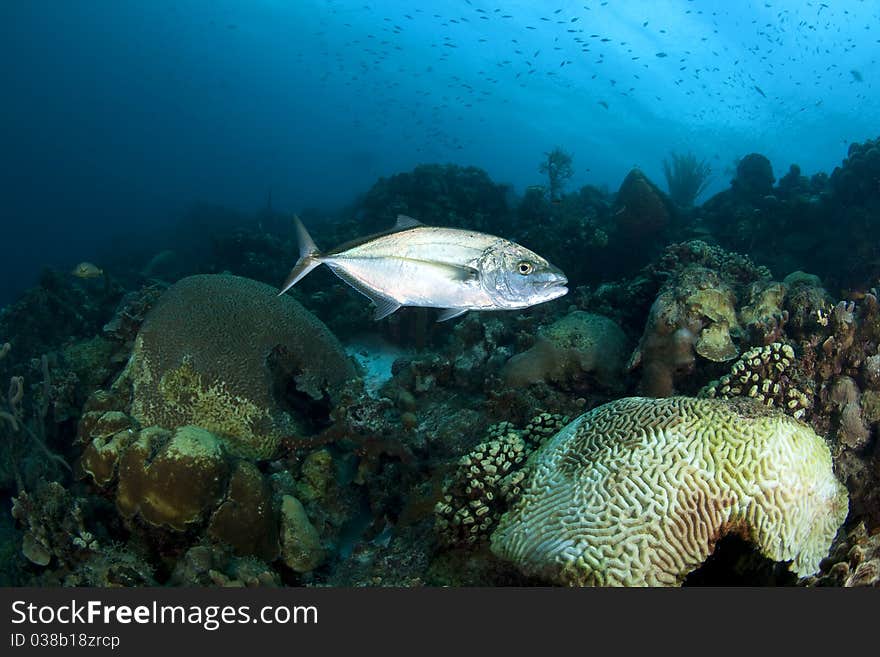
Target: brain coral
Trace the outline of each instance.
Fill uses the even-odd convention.
[[[833,475],[831,456],[825,442],[808,427],[790,417],[747,400],[729,401],[686,398],[624,398],[599,407],[573,421],[538,451],[522,497],[502,519],[491,539],[493,552],[516,563],[525,573],[568,585],[677,585],[711,553],[717,540],[727,534],[739,534],[775,561],[792,561],[791,569],[802,576],[815,572],[848,512],[847,492]]]
[[[229,452],[249,458],[272,458],[282,437],[307,432],[309,423],[329,414],[329,404],[336,399],[345,381],[356,375],[339,342],[320,321],[289,296],[278,297],[274,288],[256,281],[230,275],[196,275],[181,280],[168,289],[147,316],[136,339],[133,353],[121,381],[130,383],[133,392],[131,413],[143,426],[158,425],[170,429],[190,424],[202,427],[222,438]]]

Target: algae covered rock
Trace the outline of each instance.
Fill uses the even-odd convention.
[[[524,573],[568,585],[678,585],[710,555],[719,539],[733,533],[754,544],[765,556],[776,561],[791,561],[790,569],[803,576],[817,571],[848,511],[847,491],[833,475],[830,450],[810,427],[782,413],[748,400],[729,401],[676,397],[663,399],[627,398],[605,404],[579,417],[532,455],[532,470],[520,499],[502,519],[491,539],[493,553],[518,565]]]
[[[324,325],[290,296],[279,297],[275,288],[252,280],[229,275],[199,275],[185,278],[168,289],[148,314],[138,334],[129,363],[117,386],[129,384],[132,389],[131,415],[144,426],[157,425],[170,429],[186,425],[198,425],[217,435],[232,454],[255,459],[272,458],[283,436],[308,434],[329,417],[329,408],[337,398],[345,382],[356,375],[340,344]]]
[[[311,571],[322,563],[326,555],[325,551],[322,546],[319,534],[309,519],[302,504],[296,497],[289,495],[283,495],[281,509],[281,535],[282,557],[284,563],[294,571],[302,573]]]

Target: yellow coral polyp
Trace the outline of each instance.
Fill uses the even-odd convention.
[[[163,414],[174,414],[178,422],[199,426],[221,437],[232,454],[248,458],[266,458],[274,453],[280,440],[280,435],[262,432],[259,428],[272,425],[269,413],[249,400],[231,393],[221,381],[205,386],[202,377],[186,359],[180,366],[165,373],[159,380],[158,389],[163,399]],[[146,423],[162,424],[162,413],[152,413],[144,408],[143,416]]]

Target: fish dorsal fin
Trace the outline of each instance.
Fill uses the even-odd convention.
[[[470,309],[464,308],[446,308],[441,311],[437,318],[436,322],[443,322],[454,318],[466,313]]]
[[[425,225],[413,218],[405,215],[399,214],[396,219],[396,222],[393,228],[394,231],[398,231],[418,227]]]

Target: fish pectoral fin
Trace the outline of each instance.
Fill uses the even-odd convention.
[[[402,306],[395,299],[380,297],[373,297],[373,301],[376,305],[373,318],[376,321],[383,319],[393,313]]]
[[[439,322],[443,322],[454,318],[464,314],[470,309],[466,308],[447,308],[442,310],[438,317],[436,321]]]
[[[381,294],[364,284],[341,267],[328,263],[331,269],[337,276],[356,290],[371,300],[375,305],[374,320],[379,320],[391,314],[401,307],[402,304],[390,297]]]
[[[448,280],[461,282],[476,281],[480,279],[480,273],[476,268],[465,265],[460,265],[441,262],[413,259],[407,258],[408,261],[420,263],[436,271],[442,272]]]
[[[393,228],[394,231],[398,231],[425,225],[413,218],[405,215],[399,214],[396,219],[396,222]]]

